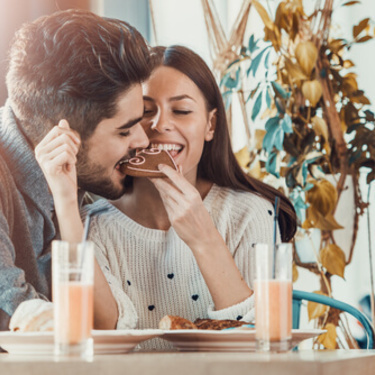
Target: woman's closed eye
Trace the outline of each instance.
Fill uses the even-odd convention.
[[[173,114],[174,113],[178,115],[187,115],[193,112],[190,110],[173,110]]]

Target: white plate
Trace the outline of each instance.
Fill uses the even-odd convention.
[[[255,329],[230,329],[221,331],[209,330],[176,330],[164,331],[162,338],[172,342],[176,349],[183,351],[255,351]],[[312,338],[326,332],[326,330],[314,329],[304,330],[296,329],[292,331],[292,347],[294,347],[302,341],[306,339]]]
[[[94,346],[94,350],[95,354],[116,354],[128,352],[141,342],[162,335],[164,331],[153,329],[147,330],[93,330]],[[0,346],[11,354],[34,355],[52,355],[54,350],[53,336],[53,332],[7,332],[0,332]]]

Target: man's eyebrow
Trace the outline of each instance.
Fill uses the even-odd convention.
[[[134,119],[130,120],[126,123],[117,128],[119,130],[128,129],[132,127],[138,123],[142,120],[142,117],[141,117]]]

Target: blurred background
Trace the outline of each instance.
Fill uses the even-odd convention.
[[[138,29],[151,45],[158,44],[162,45],[181,44],[188,46],[197,52],[212,66],[209,42],[201,0],[37,0],[0,0],[0,105],[4,105],[7,95],[4,79],[7,65],[7,51],[15,31],[25,22],[33,20],[40,16],[59,10],[78,8],[90,10],[102,16],[118,18],[127,21]],[[367,224],[368,217],[362,216],[359,223],[358,238],[355,248],[353,259],[345,271],[345,279],[336,277],[332,280],[335,297],[357,306],[358,301],[370,292],[370,280],[368,262],[369,246]],[[375,39],[363,44],[353,45],[350,58],[354,62],[359,88],[363,90],[371,102],[370,108],[374,113],[375,93]],[[348,7],[337,6],[333,16],[333,30],[336,37],[350,37],[353,25],[367,17],[375,16],[375,0],[362,0],[360,5]],[[213,0],[224,30],[229,35],[230,30],[242,4],[243,0]],[[319,289],[319,283],[315,276],[306,270],[301,269],[299,279],[296,284],[295,288],[310,291]],[[246,31],[247,35],[254,34],[258,37],[262,36],[264,26],[256,12],[252,7]],[[238,131],[234,128],[233,146],[235,152],[243,147],[243,126],[238,126]],[[260,2],[269,10],[276,10],[277,0],[265,0]],[[372,203],[370,210],[373,219],[375,213]],[[369,200],[374,203],[374,191]],[[367,190],[365,181],[361,186]],[[372,233],[373,240],[375,244],[375,238]]]
[[[211,63],[208,40],[201,0],[59,0],[0,0],[0,105],[4,104],[7,96],[4,79],[7,63],[7,51],[14,33],[22,23],[33,20],[41,16],[59,10],[74,8],[86,9],[103,16],[118,18],[127,21],[137,28],[150,43],[166,45],[175,44],[183,44],[192,48],[202,56],[209,64]],[[353,46],[351,58],[357,66],[359,84],[373,104],[375,101],[375,71],[373,67],[375,59],[375,41],[373,40],[363,46]],[[353,7],[343,7],[334,12],[334,27],[343,35],[350,33],[354,23],[361,19],[375,14],[375,0],[362,0],[361,5]],[[243,0],[213,0],[224,29],[228,34],[241,6]],[[263,26],[255,10],[253,8],[250,14],[247,33],[254,33],[258,35],[262,32]],[[264,4],[275,9],[278,4],[277,0],[260,1]]]

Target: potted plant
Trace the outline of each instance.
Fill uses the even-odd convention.
[[[275,184],[292,200],[298,216],[299,224],[298,238],[305,237],[315,250],[315,259],[307,262],[302,260],[297,245],[295,253],[295,265],[306,268],[320,277],[321,290],[315,292],[332,296],[331,277],[343,277],[345,267],[351,260],[357,232],[358,216],[364,213],[367,204],[363,201],[359,185],[359,172],[367,173],[367,183],[371,184],[375,177],[375,115],[368,108],[370,102],[363,91],[359,89],[353,63],[348,57],[351,47],[357,43],[364,43],[375,37],[374,29],[368,17],[353,27],[351,40],[332,37],[330,30],[333,7],[333,0],[317,0],[311,14],[307,14],[302,0],[283,0],[279,3],[273,20],[259,1],[253,0],[252,4],[256,9],[264,24],[264,39],[256,40],[253,34],[222,73],[221,85],[226,103],[229,109],[233,94],[240,92],[246,99],[246,116],[259,123],[264,119],[264,128],[252,129],[252,140],[246,148],[237,154],[242,166],[257,177]],[[340,203],[349,180],[352,187],[352,231],[349,249],[345,255],[334,233],[343,227],[334,215]],[[326,327],[329,332],[318,340],[327,348],[336,348],[336,328],[340,319],[340,313],[317,304],[308,303],[309,319],[319,319],[319,327]],[[343,6],[354,6],[360,1],[346,1],[339,4]],[[320,235],[314,241],[313,234],[318,230]],[[259,79],[257,73],[263,68],[264,72]]]

